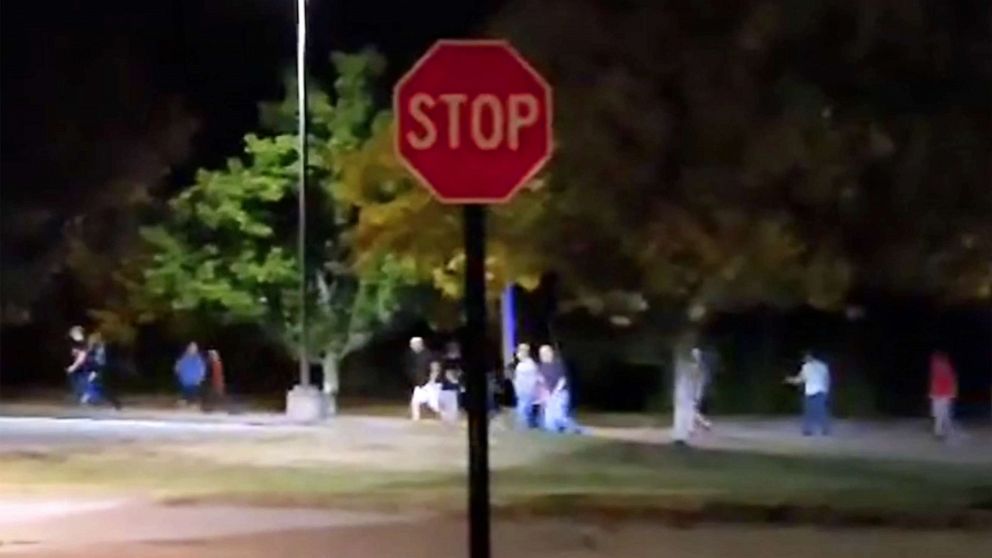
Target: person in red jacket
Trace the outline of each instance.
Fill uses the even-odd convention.
[[[211,408],[222,407],[226,406],[226,386],[223,362],[218,350],[212,349],[207,352],[207,355],[210,385],[209,396]]]
[[[958,392],[956,374],[947,354],[943,352],[936,352],[931,355],[930,362],[930,385],[929,394],[931,401],[931,407],[934,424],[934,434],[941,439],[950,434],[952,424],[953,404]]]

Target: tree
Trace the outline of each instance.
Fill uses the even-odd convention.
[[[988,97],[950,98],[936,104],[937,118],[918,107],[886,103],[893,91],[916,86],[914,71],[922,66],[926,84],[945,81],[940,60],[927,53],[934,41],[954,41],[947,21],[934,33],[920,21],[928,3],[831,1],[808,6],[778,1],[669,3],[646,0],[620,3],[521,0],[507,5],[491,24],[492,34],[509,38],[555,87],[557,148],[548,174],[508,206],[494,211],[489,268],[496,287],[518,276],[535,277],[548,270],[561,273],[571,308],[583,307],[601,315],[634,314],[658,307],[678,308],[677,328],[691,337],[713,314],[761,305],[831,309],[842,306],[853,288],[908,285],[931,292],[989,299],[992,249],[985,241],[990,214]],[[389,124],[383,122],[345,168],[342,196],[362,208],[355,238],[367,263],[384,253],[396,254],[450,295],[457,295],[460,252],[457,215],[435,203],[408,177],[392,155]],[[940,139],[955,124],[964,128],[952,148],[940,148]],[[887,57],[893,36],[910,46],[905,55]],[[989,85],[988,75],[975,70],[977,83]],[[914,193],[910,207],[902,203],[907,187]],[[838,24],[851,33],[831,33]]]
[[[326,391],[336,393],[339,362],[367,342],[379,325],[391,319],[408,284],[402,262],[386,254],[379,255],[358,278],[347,264],[353,250],[354,207],[332,193],[341,173],[341,161],[367,137],[375,112],[370,92],[371,80],[383,72],[383,60],[372,51],[352,55],[336,54],[332,58],[337,73],[334,98],[316,90],[309,93],[310,143],[308,182],[316,192],[309,204],[320,209],[320,218],[308,224],[307,339],[301,339],[298,323],[300,304],[298,289],[300,263],[294,250],[298,162],[292,85],[282,104],[262,106],[262,120],[270,132],[246,135],[244,156],[230,159],[222,170],[199,170],[194,184],[170,201],[165,221],[141,231],[150,253],[132,292],[140,303],[156,310],[143,317],[146,321],[170,312],[197,312],[225,322],[255,322],[296,354],[302,342],[319,353],[307,352],[323,366]]]
[[[550,31],[515,31],[514,24],[541,25],[533,12],[510,13],[497,23],[550,78],[556,89],[558,147],[549,175],[509,206],[497,209],[492,228],[494,263],[532,277],[552,270],[566,276],[574,304],[600,312],[643,310],[643,300],[678,302],[696,316],[709,307],[726,308],[768,301],[832,304],[845,289],[848,271],[834,247],[814,242],[783,204],[753,204],[754,194],[774,199],[782,177],[792,165],[807,164],[812,169],[805,181],[830,184],[831,172],[846,180],[843,150],[853,134],[844,128],[834,129],[816,113],[784,111],[769,118],[760,113],[756,84],[726,82],[736,72],[746,71],[745,61],[706,60],[711,44],[689,44],[684,64],[657,63],[657,52],[642,51],[637,44],[612,43],[590,53],[599,27],[599,10],[586,3],[577,12],[560,2],[549,14],[563,23]],[[367,253],[407,253],[425,265],[424,275],[447,280],[460,255],[453,218],[418,189],[407,185],[389,150],[387,127],[365,147],[364,159],[345,170],[352,201],[362,207],[357,238]],[[749,155],[747,148],[761,138],[771,145],[774,134],[812,135],[781,167],[762,174],[760,157]],[[386,194],[362,186],[363,180],[375,184],[383,173],[404,186]],[[655,95],[666,89],[685,90],[684,108]],[[633,28],[644,13],[634,10],[610,22]],[[428,223],[445,223],[447,228],[421,236]],[[688,146],[678,146],[673,134],[678,126],[685,134]],[[607,61],[604,68],[581,67],[595,57]],[[751,157],[754,169],[739,169]],[[710,111],[725,105],[723,114]],[[790,184],[798,192],[805,184]]]
[[[342,200],[359,208],[358,220],[355,232],[356,257],[353,263],[360,272],[375,268],[375,262],[385,254],[393,254],[403,259],[413,280],[429,282],[450,300],[461,296],[464,261],[459,207],[439,204],[396,158],[393,148],[393,119],[391,113],[383,113],[374,127],[371,137],[358,149],[346,155],[342,162],[342,175],[334,193]],[[535,287],[545,266],[545,259],[527,247],[527,237],[539,223],[547,198],[542,191],[543,179],[531,182],[517,201],[492,208],[487,238],[487,280],[491,288],[487,292],[492,294],[510,280]]]

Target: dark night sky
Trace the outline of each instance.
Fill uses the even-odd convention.
[[[173,0],[165,2],[36,0],[2,2],[2,158],[0,184],[2,215],[2,256],[6,297],[17,290],[15,273],[38,277],[59,264],[55,250],[66,222],[78,214],[94,215],[128,197],[183,186],[196,167],[213,165],[238,151],[241,135],[255,127],[258,101],[280,97],[283,72],[293,67],[295,54],[295,0]],[[329,78],[327,60],[331,49],[355,50],[373,44],[388,56],[391,80],[402,71],[437,37],[467,35],[477,31],[498,2],[463,0],[309,0],[310,73],[320,79]]]
[[[295,62],[295,0],[184,0],[165,2],[53,1],[3,2],[3,191],[9,202],[19,201],[22,194],[34,197],[43,193],[62,199],[52,191],[67,182],[79,182],[81,172],[101,177],[124,164],[120,153],[81,169],[72,164],[96,143],[163,133],[171,118],[160,113],[171,103],[200,122],[191,154],[194,163],[231,152],[241,134],[253,125],[257,101],[280,95],[280,74]],[[330,49],[356,49],[375,44],[389,56],[394,74],[400,71],[432,41],[441,36],[465,35],[480,25],[489,3],[460,0],[435,0],[424,2],[377,0],[310,0],[310,70],[319,77],[325,76]],[[33,176],[31,187],[24,185],[24,175]]]

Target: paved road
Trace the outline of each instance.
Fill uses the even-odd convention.
[[[154,410],[136,411],[121,414],[99,412],[90,417],[2,416],[4,409],[0,409],[0,451],[42,451],[62,447],[105,445],[134,442],[205,441],[212,439],[233,440],[283,436],[289,434],[307,434],[354,443],[355,438],[374,441],[378,444],[416,445],[427,442],[423,431],[405,419],[351,415],[338,417],[322,424],[310,426],[290,424],[281,415],[267,414],[234,415]],[[714,431],[700,434],[692,443],[702,447],[787,454],[836,455],[889,459],[906,459],[948,462],[992,464],[992,429],[985,425],[967,427],[949,443],[937,441],[929,435],[927,423],[921,420],[870,421],[837,421],[833,437],[806,437],[799,435],[794,419],[718,418]],[[669,429],[653,427],[632,428],[589,428],[590,436],[655,444],[669,443]]]
[[[464,524],[456,520],[405,515],[357,514],[342,511],[195,505],[166,506],[131,497],[94,499],[35,497],[0,492],[0,556],[70,558],[117,556],[144,558],[294,557],[359,556],[364,558],[464,556]],[[731,555],[741,558],[774,557],[800,555],[806,558],[869,556],[881,558],[949,558],[992,555],[992,536],[959,532],[839,531],[753,527],[705,526],[683,531],[649,524],[598,525],[541,521],[496,524],[494,542],[497,556],[532,557],[657,556],[702,558]],[[209,440],[282,438],[285,445],[264,455],[285,464],[301,458],[313,459],[311,446],[298,440],[321,440],[325,447],[341,448],[333,455],[353,454],[365,463],[384,446],[408,445],[410,462],[420,456],[464,454],[452,451],[464,443],[464,431],[456,428],[457,436],[439,435],[441,425],[417,424],[398,418],[347,416],[313,427],[293,425],[275,415],[204,416],[197,413],[139,411],[120,414],[100,414],[98,418],[26,416],[0,418],[0,460],[5,452],[116,445],[137,442],[203,441],[203,452],[213,447]],[[992,463],[992,431],[975,427],[950,444],[940,444],[927,435],[925,421],[840,422],[831,439],[799,437],[791,420],[724,419],[694,443],[705,446],[787,453],[822,453],[967,462]],[[661,428],[592,428],[591,435],[647,443],[667,443],[668,431]],[[441,443],[449,444],[442,451],[430,448]],[[232,445],[215,444],[228,453]]]
[[[835,420],[832,437],[804,437],[799,431],[797,421],[792,419],[734,418],[717,418],[713,432],[700,434],[692,443],[701,447],[780,454],[848,456],[876,459],[898,459],[955,463],[988,464],[992,467],[992,429],[986,424],[961,426],[957,433],[948,441],[937,440],[930,433],[928,421],[915,419],[878,421],[848,420]],[[648,443],[668,443],[669,430],[658,428],[596,428],[596,434],[609,438]]]
[[[0,513],[0,557],[101,558],[108,556],[135,558],[270,558],[274,557],[321,558],[332,556],[371,558],[441,558],[466,556],[464,522],[457,519],[342,512],[325,510],[249,508],[230,506],[163,506],[141,501],[36,503],[20,502],[22,509],[45,507],[43,516],[23,517]],[[835,530],[704,525],[683,530],[639,521],[609,525],[575,521],[530,520],[518,522],[497,521],[494,527],[494,556],[557,558],[590,558],[611,556],[665,558],[779,558],[787,555],[808,558],[849,558],[856,556],[879,558],[969,558],[992,555],[992,538],[986,533],[879,530]]]
[[[51,556],[58,551],[85,551],[99,555],[95,549],[109,546],[133,546],[140,555],[140,547],[173,544],[184,545],[190,542],[248,535],[261,535],[293,530],[369,525],[418,519],[418,517],[330,510],[207,505],[168,506],[143,500],[126,498],[93,500],[73,498],[0,498],[0,555],[7,553]],[[131,557],[136,555],[129,551],[118,555]],[[199,555],[193,552],[184,555],[190,556]]]

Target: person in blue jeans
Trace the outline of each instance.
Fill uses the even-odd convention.
[[[802,433],[806,436],[814,435],[817,431],[826,436],[830,434],[829,397],[830,387],[830,373],[827,364],[816,358],[812,353],[807,352],[804,357],[804,362],[800,371],[796,376],[786,378],[787,382],[794,385],[802,385],[804,390]]]
[[[546,431],[558,433],[578,433],[582,431],[571,417],[571,405],[569,384],[564,364],[557,356],[553,348],[549,345],[542,345],[539,350],[539,369],[542,381],[545,388],[546,398],[543,408],[542,426]]]
[[[200,400],[200,387],[206,375],[206,363],[199,351],[198,346],[195,342],[191,342],[184,353],[176,362],[175,371],[181,394],[181,404],[191,404]]]
[[[530,429],[537,425],[534,415],[534,409],[538,402],[538,397],[541,384],[541,379],[538,367],[531,355],[531,350],[529,344],[520,344],[517,350],[517,364],[514,370],[513,379],[513,384],[516,401],[516,422],[519,429]]]

